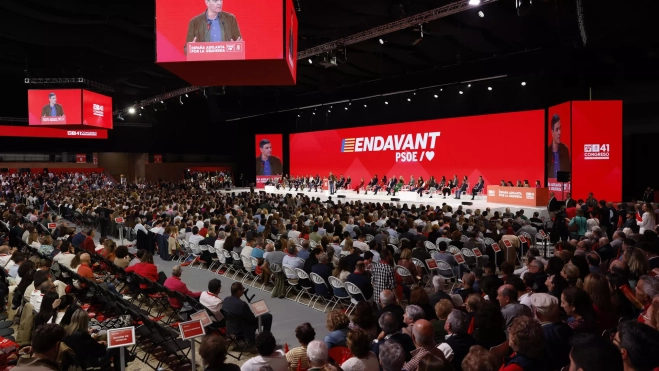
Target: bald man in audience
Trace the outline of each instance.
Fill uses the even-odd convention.
[[[412,339],[416,347],[416,349],[411,353],[413,358],[404,365],[403,369],[409,371],[419,371],[419,361],[428,354],[431,354],[445,361],[445,354],[435,346],[434,337],[434,330],[431,322],[424,319],[416,321],[413,326],[412,333]]]

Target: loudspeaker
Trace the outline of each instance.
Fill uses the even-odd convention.
[[[346,198],[346,195],[339,195],[336,197],[341,198]]]
[[[392,198],[389,200],[393,201],[397,201],[395,202],[400,201],[400,198]]]
[[[569,171],[558,171],[557,174],[557,181],[560,182],[570,182],[571,180],[571,172]]]
[[[469,206],[473,205],[473,202],[468,201],[464,201],[460,203],[463,205]]]

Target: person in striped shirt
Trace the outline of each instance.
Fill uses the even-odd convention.
[[[294,371],[298,370],[298,363],[302,369],[309,369],[309,360],[307,354],[307,345],[315,339],[316,332],[309,322],[299,325],[295,330],[296,337],[298,340],[301,346],[289,350],[286,354],[286,358],[289,364],[289,370]]]

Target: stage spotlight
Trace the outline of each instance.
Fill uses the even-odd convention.
[[[163,104],[164,104],[164,101],[161,100],[160,103]]]
[[[434,98],[438,98],[438,95],[436,94],[435,93]]]
[[[407,101],[410,102],[412,100],[409,98],[407,98]]]
[[[308,61],[309,64],[312,64],[313,62],[311,58],[309,58]]]
[[[331,110],[328,109],[327,112],[330,113],[331,113]]]
[[[365,109],[367,106],[365,103],[364,105]]]
[[[492,91],[492,87],[488,87],[488,91]]]
[[[135,109],[134,107],[130,107],[128,110],[128,113],[133,114],[135,113]]]
[[[441,87],[440,92],[443,91],[443,87],[442,89]]]
[[[185,95],[186,99],[188,96],[187,92]]]
[[[521,84],[522,86],[526,86],[526,82],[522,82]]]
[[[483,11],[479,11],[478,13],[479,17],[483,18],[484,16],[484,12]]]
[[[388,105],[388,101],[383,102],[386,104],[384,105]]]
[[[463,92],[464,91],[459,91],[459,95],[460,93],[462,96]]]
[[[384,40],[380,38],[379,41],[379,42],[382,46],[384,44]]]
[[[139,108],[143,110],[145,108],[142,106]]]
[[[516,0],[516,4],[517,12],[518,16],[524,16],[528,14],[531,11],[532,7],[532,0]]]
[[[142,116],[141,112],[139,115],[140,116]]]
[[[467,84],[469,85],[466,87],[470,88],[471,86],[471,84]]]
[[[299,113],[297,116],[298,118],[302,116],[300,115]]]
[[[348,110],[348,107],[345,107],[345,110]]]
[[[311,114],[315,115],[317,113],[314,112]]]
[[[481,1],[482,0],[469,0],[469,5],[476,6],[476,5],[480,5]]]

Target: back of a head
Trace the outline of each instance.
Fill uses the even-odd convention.
[[[51,350],[66,337],[66,333],[63,327],[58,324],[44,324],[35,329],[32,339],[32,343],[31,344],[33,352],[43,354]]]
[[[255,345],[260,356],[270,356],[275,350],[277,345],[274,337],[272,333],[267,331],[263,331],[257,336],[255,340]]]
[[[469,326],[470,320],[468,314],[465,312],[460,310],[454,309],[448,316],[446,321],[450,326],[451,332],[454,334],[467,334]]]
[[[653,350],[659,349],[659,332],[646,324],[643,324],[637,321],[623,321],[618,326],[618,332],[616,336],[619,340],[619,348],[625,351],[633,368],[638,371],[653,370],[659,365],[659,354]]]
[[[405,351],[399,343],[392,340],[387,340],[379,346],[379,356],[382,368],[385,371],[398,371],[402,369],[405,362]]]
[[[225,362],[227,354],[227,343],[224,337],[217,335],[209,335],[203,337],[199,350],[199,354],[208,368],[213,368],[220,369]]]
[[[395,315],[390,312],[384,312],[378,320],[378,324],[384,333],[385,335],[392,334],[396,333],[399,329],[400,324],[399,324],[398,320]]]
[[[328,349],[326,344],[324,341],[314,340],[307,345],[307,356],[309,360],[310,366],[315,367],[321,367],[328,363]]]
[[[573,335],[571,341],[572,349],[570,353],[570,358],[577,370],[590,371],[623,370],[623,363],[620,351],[613,343],[599,336],[591,334],[582,333]]]
[[[35,288],[40,287],[43,283],[47,281],[49,277],[49,272],[44,270],[39,270],[35,273],[34,278],[34,286]]]

